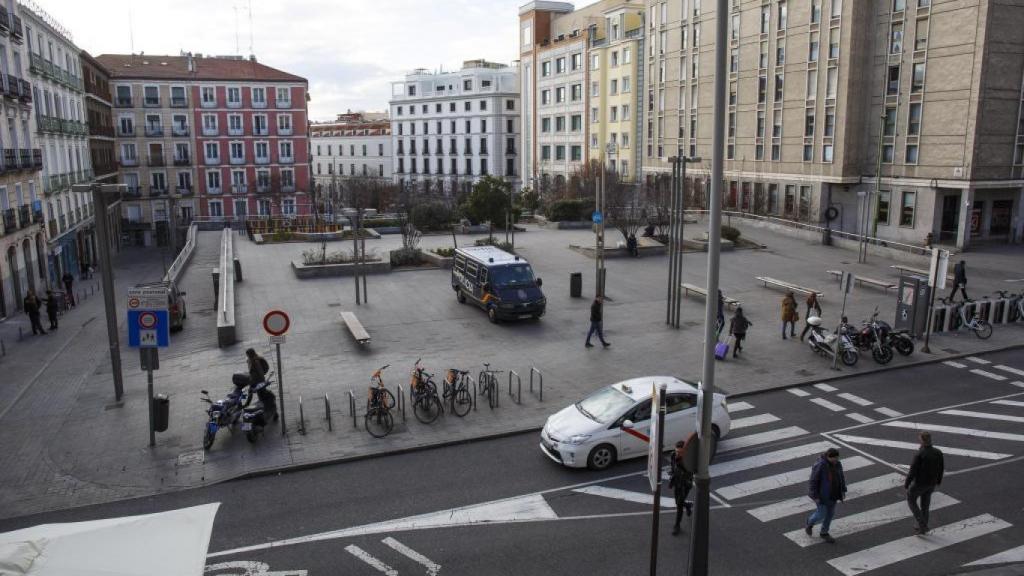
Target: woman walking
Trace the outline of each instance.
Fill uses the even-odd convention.
[[[811,325],[806,321],[813,315],[820,317],[822,312],[816,293],[812,292],[808,296],[806,300],[807,310],[805,320],[805,326],[801,334],[800,339],[802,342],[807,333],[811,329]]]
[[[789,290],[782,301],[781,310],[781,318],[783,323],[782,330],[782,335],[783,339],[787,339],[786,332],[787,324],[789,327],[791,337],[796,337],[795,330],[795,322],[799,320],[799,316],[797,308],[798,306],[793,292]]]
[[[748,326],[749,327],[753,325],[744,315],[742,307],[737,307],[734,316],[730,321],[729,332],[735,339],[735,345],[733,349],[733,357],[735,358],[742,349],[742,341],[744,340]]]

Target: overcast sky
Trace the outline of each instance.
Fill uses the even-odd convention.
[[[251,0],[253,48],[259,62],[308,78],[311,92],[310,117],[322,121],[347,110],[387,110],[391,81],[401,80],[404,73],[416,68],[457,70],[463,61],[479,58],[508,63],[517,57],[517,9],[527,0],[322,0]],[[133,39],[129,33],[129,5],[136,53],[177,55],[181,50],[210,54],[249,54],[250,34],[248,0],[34,0],[72,33],[75,44],[93,54],[131,52]],[[238,50],[236,50],[235,5],[237,9]]]

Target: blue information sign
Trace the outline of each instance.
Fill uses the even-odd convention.
[[[603,221],[603,214],[599,211],[595,211],[594,213],[593,211],[592,219],[593,223],[597,224],[601,224]]]
[[[162,310],[149,310],[129,309],[127,321],[128,327],[129,346],[147,348],[168,347],[170,339],[170,326],[169,313],[166,309]]]

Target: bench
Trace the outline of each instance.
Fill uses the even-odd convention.
[[[682,283],[681,286],[684,290],[684,294],[688,295],[692,292],[700,295],[706,298],[707,294],[706,288],[687,283]],[[725,305],[731,308],[736,308],[740,306],[741,302],[735,299],[729,297],[723,294],[723,301]]]
[[[356,341],[360,344],[366,344],[370,342],[371,338],[370,336],[353,312],[342,311],[340,314],[341,318]]]
[[[820,298],[824,298],[824,292],[819,291],[801,286],[783,281],[768,277],[756,277],[756,279],[763,282],[766,288],[769,284],[804,295],[808,295],[814,293]]]
[[[925,277],[929,277],[929,271],[905,266],[897,264],[898,265],[891,265],[890,268],[894,269],[900,272],[901,276],[905,272],[911,273]],[[947,278],[950,282],[954,280],[954,274],[947,274]]]
[[[855,275],[854,277],[856,282],[862,284],[866,284],[885,289],[886,293],[889,289],[896,288],[896,284],[888,281],[879,280]],[[838,270],[827,270],[826,272],[836,277],[837,281],[841,281],[843,272]]]

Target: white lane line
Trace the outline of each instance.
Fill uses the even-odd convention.
[[[379,572],[391,576],[398,576],[398,571],[392,568],[382,561],[373,556],[364,550],[355,545],[349,545],[344,549],[348,552],[365,563],[376,569]]]
[[[829,532],[833,537],[842,537],[869,530],[900,520],[911,518],[912,514],[905,500],[849,516],[840,516],[832,522]],[[802,527],[784,535],[801,547],[805,547],[824,542],[816,535],[808,536]],[[959,501],[943,493],[935,492],[932,496],[930,509],[934,511],[960,503]]]
[[[573,492],[637,503],[650,505],[653,499],[652,495],[647,493],[630,491],[602,486],[596,485],[574,489]],[[662,496],[661,499],[661,507],[675,509],[675,503],[674,498]]]
[[[830,447],[834,447],[833,443],[821,441],[808,444],[718,463],[710,465],[710,475],[715,478],[733,473],[757,468],[813,455],[820,455]]]
[[[833,392],[837,390],[837,388],[824,383],[814,384],[814,387],[825,392]]]
[[[863,398],[850,393],[841,393],[837,396],[860,406],[870,406],[874,404],[872,401],[867,400]]]
[[[1015,381],[1010,383],[1013,385],[1022,388],[1024,388],[1024,382],[1019,381]]]
[[[739,483],[720,488],[716,491],[720,496],[729,500],[733,500],[783,487],[804,483],[808,481],[809,471],[807,465],[801,468],[783,473]],[[854,470],[872,465],[872,461],[860,456],[854,456],[843,461],[843,467],[845,471]]]
[[[972,356],[965,359],[978,364],[985,365],[991,364],[991,362],[987,360],[980,358]]]
[[[864,444],[876,446],[904,449],[916,451],[920,449],[920,444],[916,443],[882,439],[842,434],[836,434],[835,438],[854,444]],[[1007,454],[963,449],[945,446],[937,446],[944,454],[978,458],[988,460],[999,460],[1011,457],[1011,454]]]
[[[844,575],[849,576],[858,575],[924,554],[1010,527],[1009,523],[988,514],[983,514],[978,516],[936,528],[924,536],[910,536],[827,561]]]
[[[798,397],[805,397],[811,394],[799,388],[791,388],[786,391]]]
[[[892,418],[899,417],[903,415],[902,413],[892,409],[885,407],[875,408],[875,411],[888,417]]]
[[[746,410],[753,409],[755,406],[744,401],[737,402],[728,404],[728,411],[730,414]]]
[[[1024,407],[1024,402],[1020,401],[1006,400],[999,400],[991,402],[993,404],[1002,405],[1016,407]]]
[[[997,365],[993,368],[1014,374],[1020,376],[1024,376],[1024,370],[1022,370],[1003,365]]]
[[[834,412],[840,412],[845,411],[845,407],[832,402],[823,398],[814,398],[809,401],[823,407]]]
[[[383,539],[382,542],[404,556],[420,564],[426,568],[426,574],[429,576],[436,576],[441,569],[441,565],[437,564],[428,558],[391,537]],[[932,509],[935,509],[934,499]]]
[[[1024,546],[1019,546],[981,559],[964,565],[965,567],[972,566],[998,564],[1020,562],[1024,562]]]
[[[881,424],[884,426],[920,430],[926,430],[932,432],[943,432],[992,439],[1024,442],[1024,435],[958,427],[952,426],[936,425],[917,422],[892,421]]]
[[[963,368],[967,367],[967,365],[953,361],[944,361],[943,364],[946,365],[956,368]]]
[[[998,381],[1003,381],[1007,380],[1007,377],[980,369],[973,369],[969,371],[974,374],[982,376]]]
[[[846,414],[846,416],[860,423],[865,424],[871,423],[875,421],[875,420],[867,416],[855,412],[851,412]]]
[[[939,412],[939,414],[959,416],[986,419],[1019,423],[1024,423],[1024,417],[979,412],[962,410],[946,410]]]
[[[747,512],[763,522],[767,522],[794,515],[813,511],[816,507],[813,501],[806,494],[798,497],[788,499],[772,504],[752,509]],[[897,473],[891,473],[848,485],[848,491],[845,497],[845,502],[864,496],[882,492],[886,490],[894,489],[903,485],[904,475]],[[806,470],[809,476],[810,467]]]
[[[758,425],[779,421],[779,418],[771,414],[761,414],[759,415],[732,420],[730,426],[731,430],[735,430]]]
[[[795,426],[780,429],[728,439],[719,442],[718,451],[720,453],[736,450],[742,448],[784,440],[807,434],[809,433],[802,428]]]

